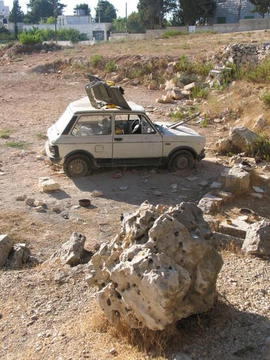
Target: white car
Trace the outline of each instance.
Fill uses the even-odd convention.
[[[131,102],[126,102],[122,96],[123,89],[107,85],[97,79],[86,88],[88,96],[70,104],[56,123],[48,129],[48,140],[45,145],[47,156],[54,162],[62,162],[66,174],[71,177],[79,177],[88,175],[96,168],[117,166],[166,165],[174,171],[193,167],[197,161],[204,158],[205,137],[198,134],[190,128],[176,124],[152,123],[143,107]],[[117,97],[111,98],[101,94],[100,89],[114,90]],[[99,103],[97,99],[106,99]],[[99,92],[93,92],[93,88]]]

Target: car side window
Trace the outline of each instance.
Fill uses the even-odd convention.
[[[95,114],[91,115],[84,115],[80,116],[73,128],[71,132],[71,135],[76,136],[84,136],[105,135],[110,135],[112,131],[112,119],[111,115],[107,114],[102,115],[100,114]]]
[[[115,118],[115,134],[118,135],[124,135],[145,134],[151,134],[155,133],[155,131],[152,127],[144,117],[144,116],[136,114],[124,114],[120,115],[116,115]]]

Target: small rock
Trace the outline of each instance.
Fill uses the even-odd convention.
[[[24,201],[28,198],[27,197],[26,195],[21,195],[17,197],[16,196],[16,201]]]
[[[122,191],[124,191],[128,190],[128,186],[122,186],[118,188]]]
[[[254,186],[252,187],[255,192],[258,193],[264,193],[264,190],[261,188],[257,186]]]
[[[118,355],[118,353],[116,349],[114,348],[112,348],[109,352],[111,355],[116,356]]]
[[[222,183],[217,182],[213,182],[210,187],[212,189],[218,189],[222,187]]]
[[[249,191],[250,183],[250,174],[246,171],[242,169],[237,166],[232,167],[225,176],[225,185],[226,189],[233,192],[238,194],[247,192]]]
[[[7,260],[7,266],[12,269],[19,269],[21,268],[28,263],[31,254],[30,250],[25,243],[18,243],[13,246],[13,247],[11,251]]]
[[[249,254],[266,256],[270,256],[270,222],[268,219],[264,219],[263,221],[257,222],[250,226],[247,232],[244,243],[243,242],[242,250]]]
[[[193,82],[189,84],[184,86],[184,90],[193,90],[191,89],[195,88],[196,84],[197,83]]]
[[[104,195],[102,191],[101,191],[96,190],[92,192],[91,195],[91,196],[95,198],[98,197],[102,197]]]
[[[41,192],[51,192],[60,190],[60,185],[54,180],[48,177],[41,177],[43,178],[39,178],[39,187]]]
[[[253,198],[262,199],[263,197],[263,195],[258,193],[252,193],[250,194]]]
[[[25,201],[25,204],[31,207],[34,207],[35,205],[35,199],[31,198],[27,198]]]
[[[162,196],[162,192],[158,191],[154,191],[153,194],[156,196]]]

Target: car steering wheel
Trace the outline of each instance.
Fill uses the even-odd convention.
[[[138,132],[138,131],[141,127],[141,123],[139,119],[137,119],[133,121],[131,125],[131,133],[134,134]]]

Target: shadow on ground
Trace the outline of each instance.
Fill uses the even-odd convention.
[[[89,177],[83,178],[73,179],[75,186],[81,191],[85,193],[90,193],[97,190],[102,192],[104,198],[135,205],[139,205],[146,200],[154,204],[162,203],[172,205],[185,201],[198,201],[209,189],[212,182],[218,179],[225,167],[209,160],[204,160],[195,169],[177,173],[170,173],[167,169],[161,168],[149,169],[151,168],[141,168],[100,170]]]

